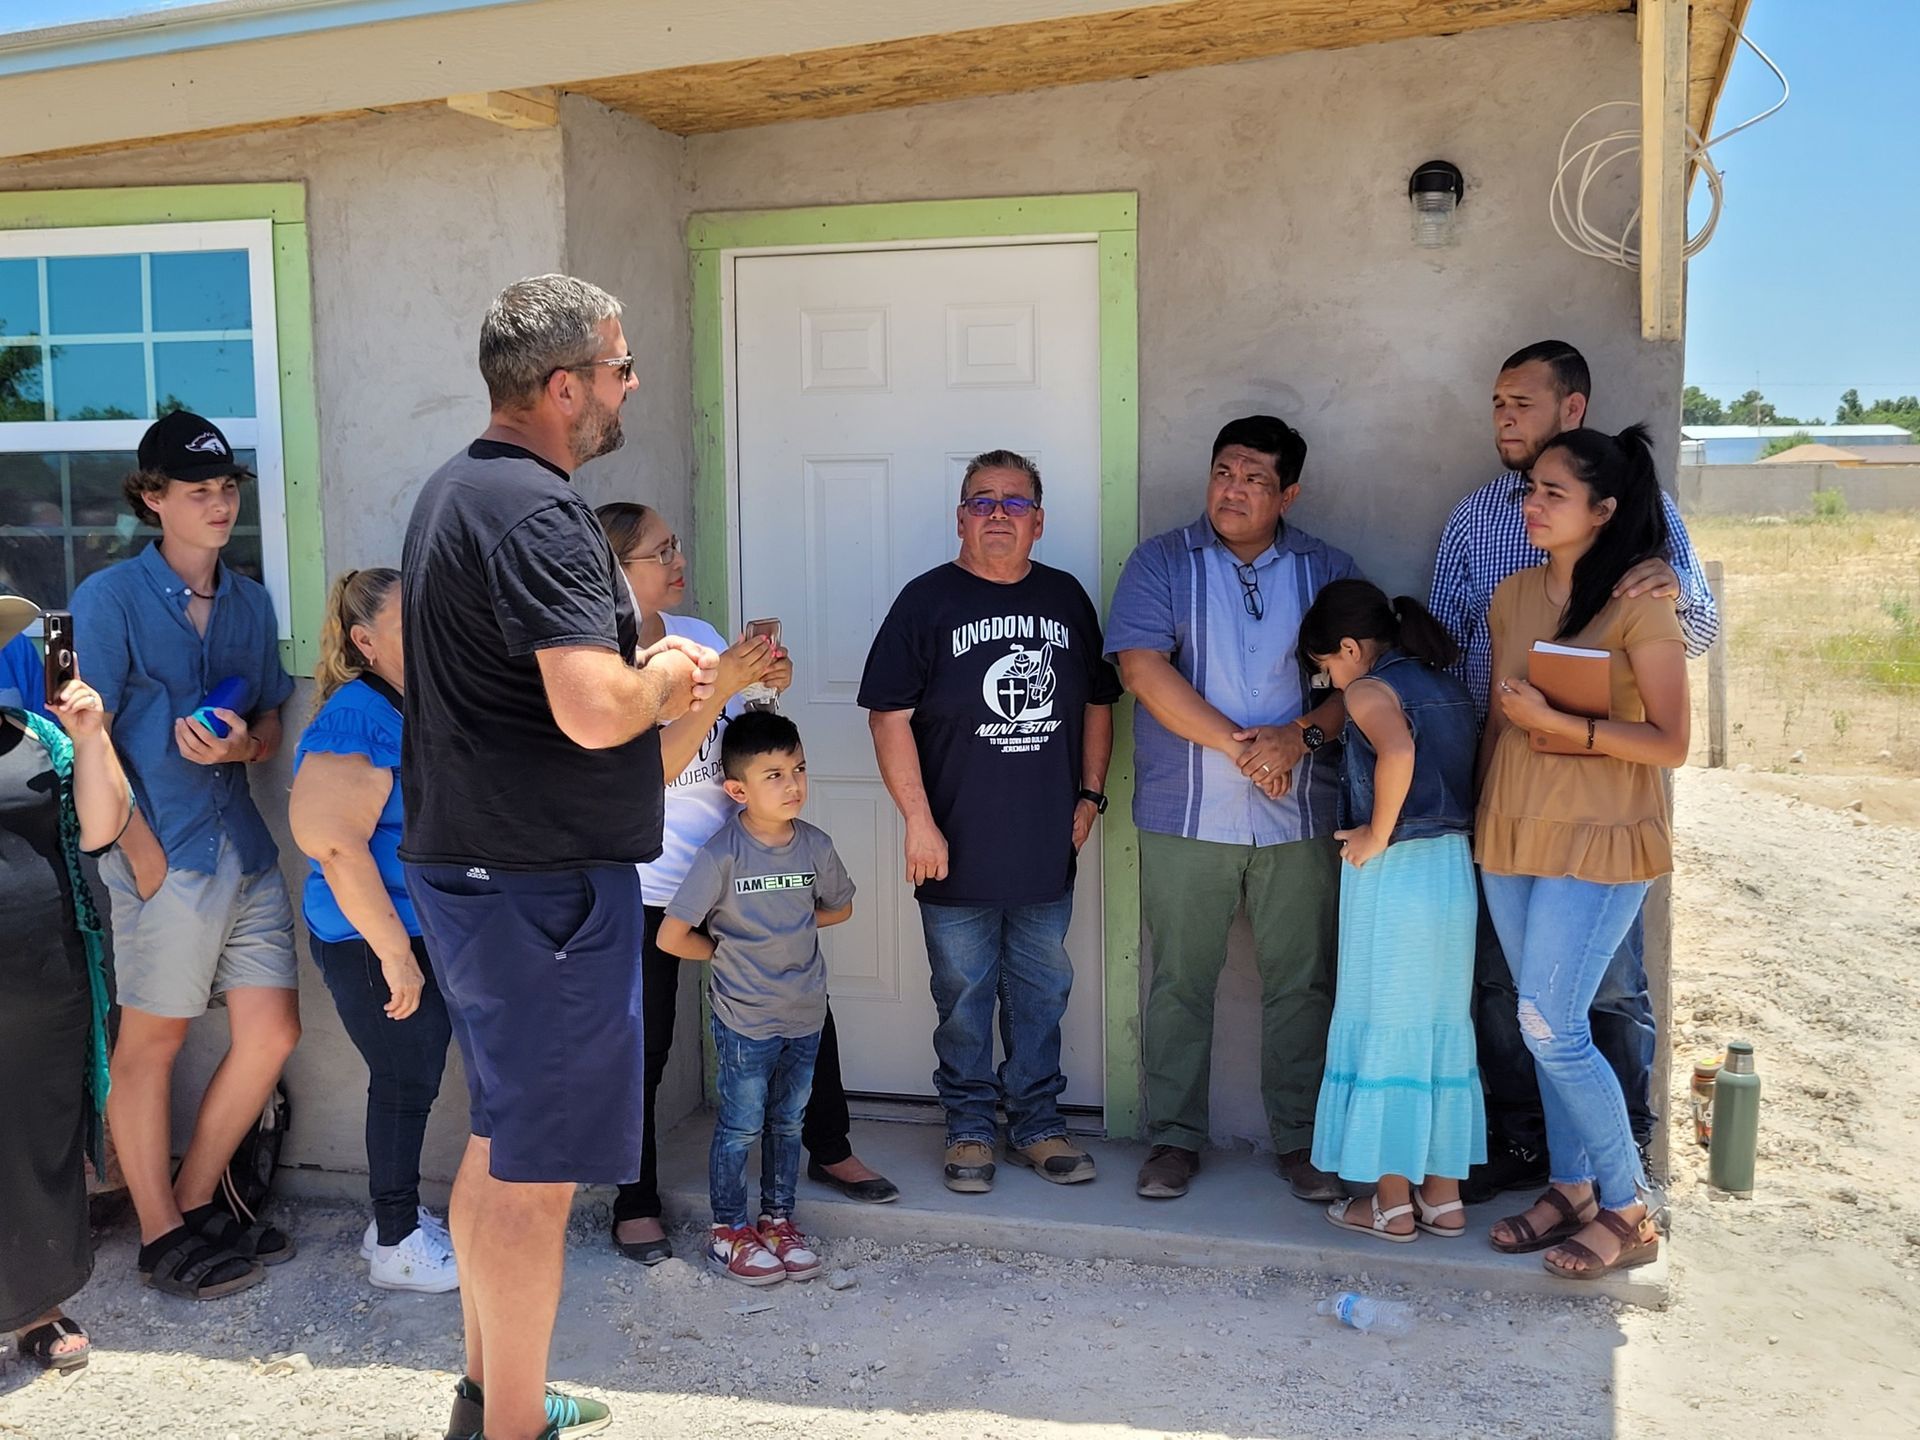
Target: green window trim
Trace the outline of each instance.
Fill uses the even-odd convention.
[[[701,613],[725,633],[729,631],[727,444],[723,275],[727,252],[813,246],[900,245],[929,240],[1090,236],[1098,245],[1101,474],[1100,563],[1102,612],[1108,607],[1122,568],[1139,539],[1139,452],[1137,256],[1138,196],[1130,192],[1101,193],[703,213],[690,216],[687,232],[692,276],[694,444],[694,594]],[[1130,818],[1133,792],[1133,703],[1130,697],[1116,707],[1114,752],[1106,788],[1111,802],[1103,823],[1105,1085],[1104,1114],[1107,1134],[1126,1138],[1142,1132],[1140,977],[1139,840]],[[709,1046],[707,1076],[710,1097],[715,1073]]]
[[[271,222],[287,540],[290,639],[282,642],[282,660],[292,674],[313,674],[326,581],[320,494],[319,442],[313,349],[311,286],[304,185],[300,182],[65,190],[0,194],[0,230],[27,230],[263,219]]]

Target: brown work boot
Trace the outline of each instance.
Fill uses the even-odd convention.
[[[990,1145],[975,1141],[963,1141],[948,1146],[945,1152],[944,1183],[949,1190],[961,1193],[985,1193],[991,1190],[995,1172],[994,1153]]]
[[[1045,1139],[1023,1148],[1009,1147],[1008,1162],[1036,1171],[1041,1178],[1056,1184],[1072,1184],[1095,1179],[1096,1170],[1093,1158],[1062,1136]]]
[[[1186,1195],[1191,1177],[1200,1170],[1200,1160],[1197,1151],[1170,1145],[1154,1145],[1139,1172],[1136,1183],[1136,1194],[1146,1198],[1173,1198]]]
[[[1315,1168],[1311,1162],[1309,1149],[1301,1148],[1277,1156],[1277,1169],[1296,1197],[1311,1202],[1323,1202],[1346,1198],[1346,1191],[1338,1177]]]

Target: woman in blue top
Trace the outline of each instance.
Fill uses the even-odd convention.
[[[313,863],[303,893],[303,911],[317,961],[347,1032],[369,1067],[366,1139],[373,1217],[362,1248],[375,1287],[438,1293],[458,1287],[457,1265],[445,1226],[419,1203],[419,1160],[429,1116],[441,1082],[451,1031],[448,1011],[432,975],[397,853],[403,824],[400,786],[402,657],[399,572],[387,567],[346,572],[335,581],[329,596],[315,677],[320,705],[297,745],[289,814],[293,838]]]
[[[1485,1155],[1485,1121],[1470,1011],[1478,904],[1470,847],[1477,726],[1468,692],[1444,671],[1457,652],[1447,633],[1416,599],[1393,599],[1366,581],[1345,578],[1323,588],[1301,623],[1299,644],[1346,698],[1339,839],[1342,855],[1337,986],[1313,1135],[1312,1164],[1347,1181],[1378,1184],[1371,1200],[1336,1200],[1326,1213],[1333,1224],[1391,1242],[1412,1241],[1417,1230],[1452,1239],[1465,1229],[1458,1184]]]

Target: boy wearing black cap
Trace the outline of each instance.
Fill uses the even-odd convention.
[[[157,1290],[184,1298],[211,1299],[256,1285],[266,1266],[293,1257],[293,1241],[269,1224],[245,1227],[213,1203],[216,1185],[240,1140],[255,1123],[299,1034],[291,909],[274,842],[249,793],[246,768],[271,758],[281,740],[280,709],[293,687],[279,660],[277,622],[265,588],[221,564],[220,555],[239,516],[239,482],[251,477],[217,427],[199,416],[177,411],[149,427],[123,491],[136,518],[160,526],[162,537],[139,554],[84,581],[72,596],[78,665],[109,711],[112,738],[132,782],[138,806],[165,853],[164,875],[139,874],[119,849],[100,865],[111,901],[121,1025],[113,1057],[108,1119],[141,1225],[140,1272]],[[173,1066],[189,1026],[218,995],[228,1010],[232,1042],[208,1086],[178,1175],[170,1179],[169,1093]],[[221,683],[236,698],[214,710],[226,734],[190,716]]]

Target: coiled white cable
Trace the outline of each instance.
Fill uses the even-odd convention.
[[[1587,192],[1617,164],[1638,156],[1641,148],[1639,129],[1616,129],[1573,149],[1575,137],[1595,114],[1617,108],[1638,113],[1639,102],[1616,100],[1594,105],[1575,120],[1563,137],[1556,176],[1549,195],[1549,216],[1559,237],[1576,251],[1627,269],[1639,268],[1640,250],[1637,239],[1641,210],[1637,204],[1615,234],[1586,217]],[[1791,89],[1783,72],[1742,30],[1736,38],[1760,58],[1781,84],[1782,94],[1772,106],[1707,141],[1688,127],[1686,161],[1698,165],[1713,198],[1710,213],[1686,243],[1683,256],[1691,258],[1710,242],[1721,216],[1725,198],[1723,177],[1707,153],[1728,139],[1772,116],[1787,103]]]

